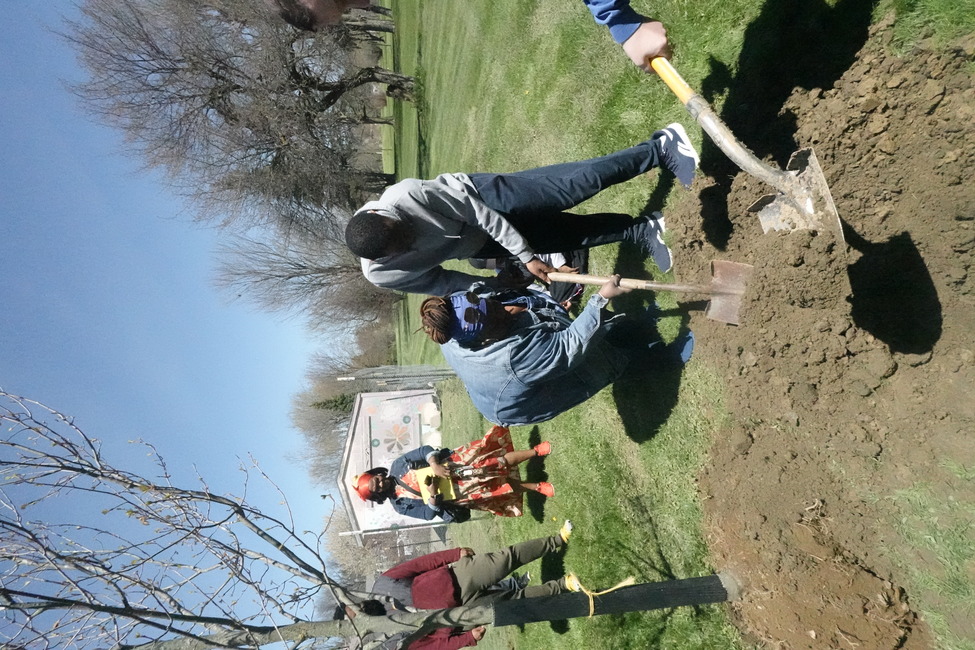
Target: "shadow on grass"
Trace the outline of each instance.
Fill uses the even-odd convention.
[[[923,354],[931,351],[942,334],[943,315],[940,301],[929,271],[919,251],[908,233],[904,232],[882,243],[869,242],[844,223],[844,235],[850,246],[863,255],[847,269],[851,287],[851,317],[855,324],[886,344],[894,352],[909,354]]]
[[[709,101],[725,93],[725,101],[720,116],[741,143],[752,150],[759,159],[771,157],[779,167],[784,167],[791,153],[799,148],[795,140],[797,116],[782,109],[796,87],[828,90],[854,62],[857,53],[867,40],[872,11],[877,0],[839,0],[832,6],[824,0],[767,0],[759,15],[746,29],[741,52],[732,75],[730,66],[712,57],[710,74],[702,82],[701,95]],[[726,248],[732,229],[727,202],[733,179],[739,169],[706,137],[701,148],[701,170],[716,183],[701,193],[703,228],[708,242],[720,250]]]
[[[548,480],[548,475],[545,469],[545,457],[535,457],[530,459],[523,465],[527,482],[540,482]],[[525,496],[528,513],[539,523],[544,522],[546,497],[534,492],[529,492]],[[542,441],[538,427],[534,426],[529,434],[528,443],[529,449]]]
[[[652,438],[676,406],[683,366],[676,358],[674,350],[671,346],[659,346],[649,351],[645,343],[662,338],[653,325],[653,332],[641,332],[634,327],[631,362],[626,371],[613,385],[613,396],[627,436],[637,443],[642,443]],[[642,253],[633,247],[622,246],[613,272],[629,278],[646,278]],[[614,311],[636,315],[644,311],[654,303],[655,294],[647,291],[634,291],[613,300]],[[687,308],[701,306],[698,300],[678,308],[659,312],[658,316],[679,316],[681,333],[688,331],[689,316]]]
[[[559,553],[553,553],[545,555],[541,560],[541,573],[540,578],[542,582],[559,579],[565,575],[565,567],[564,556],[567,547],[563,546]],[[569,620],[556,620],[549,621],[550,629],[557,634],[565,634],[569,629]]]
[[[610,544],[607,560],[620,567],[620,578],[627,574],[633,575],[640,582],[654,582],[677,579],[671,563],[662,551],[662,545],[656,530],[656,525],[651,515],[652,505],[642,495],[627,499],[629,517],[637,517],[641,528],[647,532],[646,538],[633,545],[617,541]],[[643,612],[612,616],[621,625],[639,624],[645,631],[647,638],[650,647],[661,641],[670,624],[670,620],[675,610],[671,609],[648,616]],[[542,561],[542,580],[559,579],[565,572],[562,554],[545,556]],[[559,635],[569,630],[569,620],[550,621],[551,629]],[[611,584],[585,585],[595,591],[610,588]]]
[[[661,171],[658,181],[646,202],[641,212],[641,215],[648,215],[656,211],[662,211],[667,198],[675,184],[675,177],[667,171]],[[664,214],[665,219],[667,214]]]
[[[663,548],[652,513],[655,505],[644,495],[636,495],[626,499],[628,519],[636,520],[637,527],[646,534],[643,538],[635,541],[639,544],[634,546],[617,541],[613,545],[614,550],[613,555],[619,564],[626,567],[639,581],[661,581],[678,579],[672,563],[664,553]]]

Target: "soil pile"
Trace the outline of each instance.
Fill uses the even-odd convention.
[[[815,148],[846,229],[846,244],[833,233],[762,234],[757,218],[745,209],[769,189],[740,172],[723,192],[731,228],[719,246],[710,242],[707,222],[715,179],[698,178],[699,197],[668,222],[682,225],[675,234],[679,281],[704,281],[711,258],[747,262],[755,266],[737,329],[693,316],[698,340],[697,362],[714,365],[725,377],[732,420],[715,438],[711,462],[701,481],[716,567],[733,569],[747,585],[746,597],[734,607],[740,626],[752,640],[787,648],[926,648],[935,645],[902,568],[907,562],[937,579],[946,569],[932,553],[912,547],[896,527],[906,522],[897,494],[923,483],[939,498],[975,504],[975,487],[952,468],[975,468],[975,282],[971,267],[975,225],[975,90],[972,86],[973,41],[938,52],[919,50],[901,58],[889,52],[889,24],[875,25],[852,65],[831,88],[794,91],[779,115],[794,121],[795,143]],[[971,615],[931,591],[920,598],[948,613],[946,625],[959,637],[975,638]],[[971,526],[973,522],[941,520],[935,526]]]

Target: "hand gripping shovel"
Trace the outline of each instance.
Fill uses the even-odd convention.
[[[715,260],[711,262],[712,279],[708,285],[693,285],[662,283],[621,277],[620,286],[625,288],[703,294],[710,296],[710,300],[705,312],[706,317],[717,321],[735,325],[739,325],[739,311],[746,284],[753,267],[747,264],[721,260]],[[571,273],[551,272],[547,274],[550,281],[598,285],[606,283],[609,277]]]
[[[764,232],[803,229],[834,232],[840,241],[844,241],[841,224],[830,191],[815,153],[811,148],[801,149],[792,154],[786,170],[780,170],[761,161],[738,141],[703,98],[695,93],[665,58],[657,57],[649,61],[652,67],[718,147],[742,170],[775,188],[779,193],[764,196],[750,207],[748,211],[757,212]]]

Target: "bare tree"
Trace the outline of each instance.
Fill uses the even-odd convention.
[[[165,169],[175,183],[201,202],[204,217],[247,218],[262,224],[280,215],[286,221],[334,221],[332,208],[357,204],[362,188],[374,188],[380,175],[355,167],[356,136],[342,101],[351,92],[369,83],[386,84],[397,97],[409,97],[413,79],[376,66],[358,68],[352,62],[352,52],[327,34],[313,35],[298,32],[278,19],[260,2],[240,2],[236,0],[85,0],[81,7],[83,19],[70,24],[65,37],[73,44],[90,78],[76,88],[88,108],[123,132],[148,165]]]
[[[326,543],[329,556],[338,566],[342,571],[342,575],[350,579],[365,578],[374,572],[376,566],[396,564],[397,554],[390,549],[388,541],[375,536],[364,536],[361,547],[354,535],[341,535],[337,534],[328,536]],[[338,533],[352,530],[352,526],[347,516],[338,514],[333,526]]]
[[[354,613],[368,595],[349,590],[331,578],[319,550],[323,535],[297,531],[285,501],[283,514],[269,514],[249,504],[244,496],[225,495],[200,478],[195,488],[176,485],[166,464],[149,443],[138,443],[146,448],[154,477],[115,467],[103,451],[99,441],[85,434],[71,419],[44,405],[0,390],[0,422],[5,432],[0,444],[0,641],[5,647],[191,650],[215,647],[254,648],[286,640],[294,649],[320,639],[356,639],[365,648],[373,648],[392,635],[405,634],[404,644],[439,627],[486,624],[492,615],[489,607],[465,607],[432,612],[358,616],[351,620],[323,620],[314,616],[314,600],[325,590]],[[248,472],[266,478],[255,465]]]
[[[217,279],[219,285],[248,297],[265,309],[304,312],[312,326],[346,327],[348,331],[364,323],[373,322],[389,313],[400,297],[397,293],[379,289],[367,281],[362,274],[359,260],[352,255],[344,245],[325,237],[294,234],[289,237],[281,236],[262,241],[240,237],[234,239],[222,249],[221,269]]]
[[[323,487],[333,488],[339,472],[350,419],[349,411],[329,407],[334,404],[337,397],[348,394],[349,386],[335,383],[315,382],[310,387],[295,394],[292,398],[290,417],[293,426],[301,434],[304,444],[299,461],[305,466],[310,477]]]

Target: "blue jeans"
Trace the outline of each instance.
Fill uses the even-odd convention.
[[[659,153],[653,138],[635,146],[604,156],[587,160],[553,165],[507,174],[476,173],[468,175],[484,203],[505,215],[536,252],[563,252],[626,240],[635,241],[633,232],[634,220],[630,215],[617,213],[575,214],[566,211],[611,186],[631,179],[660,165]],[[495,257],[508,254],[497,242],[489,242],[475,257]]]

